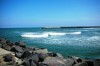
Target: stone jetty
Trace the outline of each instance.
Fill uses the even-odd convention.
[[[16,42],[15,43],[9,40],[4,38],[0,38],[0,66],[100,66],[100,59],[90,60],[91,59],[87,59],[83,58],[85,59],[79,57],[71,56],[66,56],[66,58],[64,57],[59,53],[57,53],[49,52],[48,49],[44,48],[40,48],[32,46],[34,47],[31,47],[25,46],[27,45],[23,42],[22,41]]]

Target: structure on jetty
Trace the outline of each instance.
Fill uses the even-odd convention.
[[[98,59],[92,60],[83,58],[83,59],[79,57],[72,56],[68,56],[65,58],[59,53],[57,53],[49,52],[48,49],[45,48],[31,47],[26,46],[24,42],[20,41],[19,42],[15,42],[15,43],[11,41],[4,38],[0,38],[0,66],[100,66],[100,59]]]
[[[100,26],[63,26],[61,27],[41,27],[41,29],[49,29],[62,28],[100,28]]]

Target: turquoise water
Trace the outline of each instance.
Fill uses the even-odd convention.
[[[100,58],[100,28],[71,28],[59,29],[61,28],[53,29],[48,29],[32,28],[6,28],[4,29],[0,29],[0,37],[4,37],[15,42],[16,41],[22,41],[27,42],[25,43],[29,46],[35,46],[44,48],[48,48],[49,51],[61,53],[62,55],[66,57],[66,56],[71,55],[82,57],[90,58],[94,59],[95,58]]]

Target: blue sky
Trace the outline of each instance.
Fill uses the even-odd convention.
[[[100,26],[100,0],[0,0],[0,14],[1,12],[0,19],[0,28],[5,28],[22,27],[34,27],[51,26]]]

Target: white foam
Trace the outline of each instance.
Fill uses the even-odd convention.
[[[91,41],[100,40],[100,36],[91,36],[93,37],[89,37],[87,40]]]
[[[54,32],[46,32],[43,34],[48,34],[50,36],[55,36],[66,35],[66,33]]]
[[[68,34],[81,34],[80,30],[79,32],[75,32],[65,33]]]
[[[36,34],[25,34],[20,36],[25,37],[36,38],[48,37],[48,35],[46,34],[34,35]]]
[[[45,38],[51,36],[62,36],[68,34],[81,34],[81,32],[71,32],[67,33],[57,32],[46,32],[42,33],[24,33],[20,36],[25,37],[36,38],[40,38],[44,37]]]

